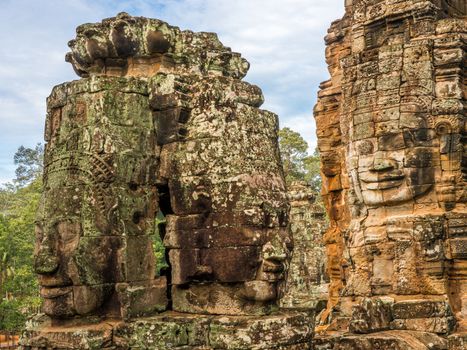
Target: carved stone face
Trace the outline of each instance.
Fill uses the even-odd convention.
[[[393,205],[405,202],[425,193],[433,186],[434,178],[433,160],[435,149],[430,146],[434,143],[429,129],[412,130],[408,129],[401,132],[385,134],[378,138],[371,138],[350,142],[349,155],[356,168],[351,171],[352,180],[356,188],[356,193],[360,195],[364,203],[369,206]]]
[[[96,223],[99,219],[95,213],[105,212],[105,208],[99,208],[98,202],[106,198],[105,193],[108,189],[99,188],[96,184],[85,183],[84,178],[77,174],[79,169],[72,164],[91,162],[91,157],[82,154],[78,162],[73,158],[79,155],[75,153],[51,160],[46,170],[47,178],[44,195],[36,224],[35,270],[39,275],[39,282],[41,289],[41,295],[44,299],[44,313],[54,317],[67,317],[88,314],[101,306],[111,291],[113,283],[119,279],[116,269],[116,252],[120,249],[121,242],[119,237],[106,235],[104,231],[99,230],[98,226],[103,226],[104,222]]]
[[[159,175],[167,180],[167,184],[171,210],[168,214],[164,244],[168,251],[171,272],[173,311],[200,313],[238,315],[267,313],[278,298],[291,255],[292,241],[287,224],[289,208],[281,166],[276,135],[277,117],[271,113],[257,108],[262,98],[257,88],[244,83],[238,83],[227,79],[205,78],[194,76],[173,76],[160,74],[152,80],[154,95],[151,99],[158,124],[159,141],[162,145]],[[262,119],[261,131],[252,125]]]
[[[153,133],[151,114],[148,109],[145,96],[135,93],[121,93],[112,88],[112,84],[118,84],[117,80],[96,80],[97,93],[74,94],[66,95],[63,91],[81,90],[88,82],[82,81],[56,87],[48,101],[49,109],[46,126],[46,138],[48,142],[45,153],[44,190],[36,221],[35,267],[44,301],[44,312],[55,319],[80,315],[108,313],[102,308],[115,289],[115,284],[136,281],[152,281],[155,275],[155,265],[150,236],[154,231],[154,216],[157,211],[157,195],[154,184],[155,158],[150,153],[154,148],[151,142]],[[118,108],[120,103],[130,104],[131,108]],[[61,96],[67,96],[66,101],[60,100]],[[149,151],[143,153],[139,147]]]
[[[426,193],[432,188],[435,182],[435,167],[439,159],[439,138],[435,130],[430,127],[430,110],[425,99],[409,98],[399,106],[364,113],[357,111],[353,112],[351,120],[352,125],[349,129],[349,142],[348,149],[350,174],[356,194],[364,204],[373,207],[385,205],[394,205],[406,202]],[[371,99],[371,96],[361,95],[360,99]]]

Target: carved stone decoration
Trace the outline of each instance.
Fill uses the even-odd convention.
[[[323,236],[328,224],[325,215],[324,208],[320,205],[316,194],[310,185],[305,182],[297,181],[288,186],[288,196],[291,207],[290,214],[290,223],[294,244],[294,248],[288,272],[285,295],[279,300],[282,308],[316,309],[323,308],[327,301],[328,296],[329,278],[327,274],[325,247],[323,243]]]
[[[282,294],[293,247],[289,224],[289,206],[278,146],[278,116],[260,108],[264,98],[260,89],[241,80],[250,66],[247,61],[220,43],[215,34],[182,31],[161,21],[122,13],[99,23],[79,26],[66,58],[82,79],[55,87],[49,97],[45,136],[46,142],[44,192],[38,213],[35,269],[39,275],[45,315],[39,315],[30,321],[21,339],[22,349],[198,349],[309,349],[313,332],[313,312],[278,312],[278,300]],[[165,215],[165,224],[158,227],[165,247],[169,268],[159,276],[152,246],[156,233],[156,215]]]
[[[166,309],[166,284],[164,278],[155,279],[155,263],[151,237],[154,233],[155,215],[158,209],[155,172],[158,162],[154,138],[155,132],[151,111],[147,103],[147,88],[145,83],[134,79],[123,81],[106,77],[95,77],[88,80],[62,84],[54,88],[48,100],[48,111],[45,136],[47,142],[44,165],[44,190],[36,220],[35,270],[39,275],[44,312],[52,318],[68,318],[73,316],[94,314],[124,317]],[[152,300],[154,305],[137,305],[140,298]]]
[[[289,262],[292,245],[288,224],[288,204],[277,146],[277,115],[257,108],[262,102],[262,94],[258,87],[227,77],[202,77],[194,75],[179,76],[160,73],[151,78],[152,89],[151,98],[160,127],[164,128],[168,120],[178,120],[159,142],[161,146],[161,163],[158,179],[167,187],[170,197],[171,211],[168,215],[164,243],[167,248],[172,271],[172,304],[174,310],[184,312],[223,314],[265,314],[274,306],[281,292],[281,284]]]
[[[328,263],[337,273],[330,278],[339,288],[338,298],[331,294],[327,310],[322,314],[320,331],[340,330],[367,333],[387,330],[418,331],[447,335],[457,329],[458,335],[466,331],[467,299],[465,228],[467,223],[466,196],[466,94],[465,80],[467,27],[465,1],[430,1],[354,0],[346,2],[346,13],[343,19],[333,23],[326,38],[327,49],[326,53],[331,79],[322,84],[315,110],[320,152],[322,156],[323,192],[332,227],[337,227],[334,241],[326,241],[327,247],[336,245],[335,254],[328,254]],[[361,349],[370,349],[371,340],[362,336],[351,341],[343,338],[335,342],[335,349],[347,349],[346,341]],[[390,331],[390,337],[397,337],[397,332]],[[390,348],[390,342],[378,348]],[[415,310],[429,310],[418,314]]]

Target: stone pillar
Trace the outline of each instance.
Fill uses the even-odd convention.
[[[280,305],[284,308],[312,309],[321,308],[326,305],[328,296],[329,278],[327,274],[325,247],[323,243],[323,236],[328,224],[323,207],[317,202],[317,195],[310,186],[304,182],[297,181],[292,183],[288,189],[288,196],[291,207],[290,214],[290,223],[294,244],[294,248],[288,272],[285,294],[280,301]]]
[[[390,332],[364,337],[334,339],[336,349],[353,348],[370,349],[390,338],[402,338],[398,340],[388,340],[386,346],[404,346],[404,337],[416,337],[414,331],[431,333],[416,341],[428,345],[435,334],[441,335],[438,341],[441,345],[452,331],[465,332],[465,254],[466,178],[463,164],[465,156],[465,43],[466,33],[465,6],[453,1],[353,1],[342,20],[333,23],[326,39],[328,61],[331,80],[322,84],[315,112],[320,150],[322,155],[324,194],[330,193],[329,187],[345,167],[344,181],[337,187],[344,195],[349,219],[336,219],[346,225],[346,230],[342,235],[344,246],[340,253],[342,288],[335,306],[336,316],[328,321],[328,329],[361,333]],[[326,174],[328,159],[333,157],[346,164]],[[329,126],[336,128],[332,140],[336,140],[335,151],[329,145]],[[342,203],[333,199],[327,208],[332,221],[334,202]],[[329,338],[318,345],[329,346]]]

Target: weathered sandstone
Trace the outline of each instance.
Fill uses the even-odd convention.
[[[278,311],[278,300],[282,294],[293,246],[289,225],[289,207],[277,140],[278,116],[260,108],[264,98],[259,87],[241,81],[249,66],[247,61],[220,43],[215,34],[182,31],[161,21],[122,13],[99,23],[77,27],[77,37],[68,44],[72,51],[65,56],[82,79],[56,86],[47,101],[44,191],[37,217],[37,238],[35,260],[46,315],[29,324],[21,339],[22,349],[98,349],[102,348],[189,349],[297,349],[309,346],[313,330],[313,308],[306,313]],[[169,266],[159,277],[153,249],[158,230],[163,241]],[[156,215],[165,216],[165,224],[156,225]]]
[[[321,84],[315,115],[318,131],[318,143],[322,159],[323,195],[331,223],[325,237],[331,281],[330,297],[327,309],[321,314],[318,332],[322,333],[321,346],[336,349],[432,348],[429,341],[417,345],[406,337],[438,337],[443,350],[448,348],[447,335],[457,332],[450,344],[462,343],[467,321],[466,206],[466,84],[467,12],[465,1],[391,0],[357,1],[346,1],[346,14],[342,19],[333,23],[326,37],[326,57],[332,79]],[[349,332],[370,334],[365,336],[341,335]]]

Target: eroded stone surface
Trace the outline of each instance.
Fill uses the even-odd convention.
[[[326,38],[326,54],[331,80],[322,83],[315,111],[319,148],[322,160],[323,194],[330,219],[330,228],[325,236],[331,280],[330,297],[327,309],[321,314],[319,331],[347,331],[367,333],[389,329],[429,332],[444,335],[464,329],[467,316],[465,266],[466,189],[465,152],[466,143],[465,90],[465,67],[467,28],[465,1],[346,0],[346,14],[342,19],[333,23]],[[353,339],[353,347],[369,338],[362,335]],[[363,349],[370,345],[358,345]]]
[[[183,31],[160,20],[142,17],[133,17],[123,12],[114,17],[106,19],[99,23],[85,24],[77,27],[77,37],[69,42],[70,51],[66,56],[66,60],[72,64],[75,71],[79,76],[84,77],[95,75],[120,76],[132,76],[149,77],[160,71],[176,70],[182,74],[217,75],[229,76],[240,79],[246,75],[249,67],[248,62],[237,53],[233,52],[219,41],[215,33]]]
[[[362,335],[348,335],[331,337],[326,339],[316,339],[315,344],[315,350],[368,350],[380,349],[403,350],[405,349],[418,350],[438,349],[441,350],[456,349],[454,348],[448,348],[448,341],[431,333],[419,331],[414,332],[408,331],[385,331]]]
[[[288,264],[292,243],[288,226],[288,213],[289,207],[277,147],[277,116],[256,107],[262,99],[260,90],[246,83],[227,78],[166,74],[161,73],[151,78],[151,102],[160,125],[165,125],[165,120],[179,120],[173,127],[174,140],[161,139],[161,164],[158,175],[159,181],[168,187],[171,209],[168,213],[164,244],[167,248],[172,270],[171,281],[172,285],[173,309],[177,311],[220,314],[248,314],[267,313],[280,295],[281,282]],[[155,105],[162,102],[162,106]]]
[[[288,188],[288,196],[291,207],[290,214],[290,223],[294,246],[289,268],[285,294],[280,301],[280,306],[284,308],[321,308],[327,301],[329,280],[326,269],[326,254],[323,242],[323,235],[328,225],[324,210],[312,188],[304,182],[294,182]]]
[[[98,314],[126,317],[132,302],[124,296],[137,287],[153,300],[155,309],[164,310],[167,303],[165,281],[155,282],[156,264],[152,248],[151,238],[155,231],[155,217],[158,207],[155,171],[158,163],[154,137],[156,132],[151,111],[147,103],[147,83],[136,79],[123,80],[111,77],[94,77],[60,85],[54,88],[48,100],[48,111],[45,135],[47,141],[44,164],[44,190],[36,220],[36,237],[35,266],[44,300],[44,312],[53,317],[64,318],[77,315]],[[115,288],[124,284],[125,288]]]
[[[39,276],[45,312],[51,319],[29,324],[21,339],[22,349],[297,349],[308,348],[313,332],[313,309],[306,314],[278,313],[278,300],[282,293],[293,246],[289,226],[289,206],[277,141],[278,116],[260,108],[264,98],[260,89],[241,80],[248,68],[246,60],[220,43],[215,34],[183,31],[158,20],[122,15],[78,27],[76,39],[71,41],[67,59],[82,79],[55,87],[47,102],[44,192],[37,218],[35,268]],[[158,226],[165,248],[169,267],[158,277],[153,250],[156,214],[165,216],[165,223]],[[159,314],[150,320],[141,317]],[[187,313],[174,315],[172,310]]]
[[[87,349],[91,350],[106,349],[144,349],[148,350],[183,349],[227,350],[256,349],[275,350],[310,349],[313,332],[313,313],[308,314],[299,312],[258,317],[252,316],[216,316],[185,314],[169,312],[156,316],[136,319],[126,322],[112,321],[90,324],[84,326],[72,321],[58,328],[53,326],[50,320],[44,317],[29,325],[23,336],[22,344],[24,350],[65,349]]]
[[[268,313],[277,300],[292,246],[288,226],[288,206],[277,143],[277,115],[258,108],[263,102],[261,89],[239,80],[241,67],[247,67],[246,61],[223,46],[214,34],[185,32],[159,21],[122,14],[97,24],[87,24],[77,28],[77,39],[69,43],[72,51],[67,57],[86,78],[56,87],[49,98],[46,130],[45,191],[38,217],[38,237],[36,265],[43,288],[46,313],[54,318],[93,313],[116,293],[121,306],[140,302],[132,299],[155,300],[151,291],[159,296],[157,311],[164,310],[163,294],[154,289],[155,263],[151,248],[151,236],[155,234],[154,219],[159,209],[167,220],[164,240],[170,265],[171,302],[174,310],[199,313],[230,314]],[[174,64],[163,69],[150,60],[156,56],[174,59]],[[130,64],[145,70],[143,75],[136,74],[126,66]],[[126,310],[124,314],[136,316],[134,310]],[[214,50],[226,59],[219,62]],[[124,70],[115,75],[116,65]],[[85,298],[88,305],[78,305]]]

